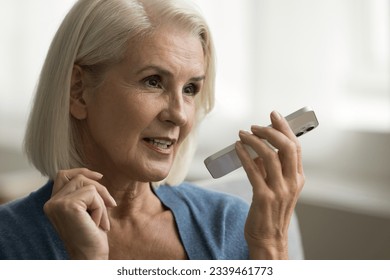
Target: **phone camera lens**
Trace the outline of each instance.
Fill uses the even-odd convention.
[[[300,133],[299,131],[296,135],[296,137],[299,137],[303,135],[304,133],[302,130]]]
[[[313,126],[311,126],[307,128],[306,131],[307,132],[308,132],[314,129],[316,127]]]

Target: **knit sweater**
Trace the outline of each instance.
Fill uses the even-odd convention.
[[[155,193],[164,205],[171,210],[174,216],[182,243],[189,259],[248,259],[248,249],[244,237],[244,226],[248,210],[248,204],[239,198],[234,196],[205,189],[186,183],[176,186],[161,186],[155,189]],[[50,198],[54,182],[50,181],[48,183],[36,191],[25,197],[0,206],[0,259],[45,259],[65,259],[69,258],[62,241],[43,211],[43,205]]]

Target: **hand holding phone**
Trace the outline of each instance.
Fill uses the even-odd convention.
[[[213,178],[219,178],[237,169],[242,166],[235,149],[235,144],[233,144],[210,156],[203,161]],[[293,113],[285,117],[295,135],[299,137],[315,128],[319,125],[317,118],[313,110],[309,107],[304,107]],[[252,158],[253,159],[259,156],[255,152],[250,146],[245,145],[246,149]]]

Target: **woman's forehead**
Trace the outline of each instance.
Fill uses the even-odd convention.
[[[166,30],[158,30],[151,35],[139,40],[134,40],[130,42],[127,50],[125,62],[136,68],[135,71],[140,71],[146,68],[158,68],[175,71],[191,70],[192,71],[198,72],[197,75],[202,75],[205,73],[198,73],[205,71],[204,53],[200,39],[188,32],[171,29]]]

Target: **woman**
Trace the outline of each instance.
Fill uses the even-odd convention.
[[[213,107],[214,93],[214,56],[211,35],[204,20],[192,7],[173,1],[133,0],[79,0],[65,18],[52,43],[42,71],[25,139],[26,151],[33,164],[50,179],[46,185],[26,198],[0,208],[0,257],[11,259],[271,259],[287,259],[287,233],[289,222],[304,180],[299,143],[284,119],[276,111],[271,114],[273,128],[253,126],[252,133],[240,131],[236,149],[253,188],[253,200],[250,207],[237,198],[205,190],[183,182],[193,153],[197,125]],[[242,144],[250,145],[260,156],[252,161]],[[261,139],[267,139],[278,151],[271,150]]]

